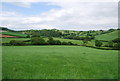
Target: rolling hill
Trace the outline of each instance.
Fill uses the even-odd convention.
[[[0,33],[2,37],[2,35],[6,35],[5,37],[12,37],[13,35],[14,37],[26,37],[27,36],[26,34],[23,34],[18,32],[4,27],[0,27]],[[4,36],[3,37],[4,37]]]
[[[23,34],[15,32],[0,32],[0,34],[5,35],[7,35],[19,37],[26,37],[28,35],[24,34]]]
[[[119,35],[120,30],[116,30],[114,31],[109,33],[98,35],[95,37],[95,39],[100,40],[106,41],[110,41],[114,39],[118,38],[118,33]]]

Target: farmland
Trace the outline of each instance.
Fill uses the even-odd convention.
[[[118,76],[118,49],[115,50],[114,48],[105,46],[110,44],[107,44],[112,40],[116,38],[118,38],[118,30],[113,29],[113,30],[104,31],[98,30],[100,31],[79,31],[59,30],[53,29],[51,30],[36,30],[16,31],[12,30],[4,32],[0,32],[4,35],[18,36],[16,37],[18,38],[2,38],[2,45],[3,43],[2,52],[3,50],[2,57],[2,64],[3,70],[2,68],[3,74],[3,79],[116,79]],[[100,43],[102,43],[101,47],[98,47],[94,44],[96,44],[96,40],[100,40]],[[117,43],[112,42],[114,47]]]
[[[118,77],[117,73],[118,71],[118,51],[112,50],[102,50],[85,47],[79,46],[4,46],[2,47],[3,51],[3,79],[109,79],[114,79]]]
[[[8,43],[12,40],[16,40],[21,41],[29,40],[31,38],[2,38],[2,43]]]
[[[113,32],[100,35],[98,35],[97,34],[96,39],[101,40],[110,41],[114,39],[118,38],[118,37],[120,30],[116,31]]]
[[[26,37],[28,35],[19,33],[13,32],[0,32],[0,34],[13,36],[24,37]]]

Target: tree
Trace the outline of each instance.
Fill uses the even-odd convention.
[[[114,48],[120,49],[120,43],[116,43],[114,46]]]
[[[108,47],[113,47],[113,42],[111,41],[108,42]]]
[[[102,42],[98,40],[95,40],[95,46],[97,47],[101,47],[102,46]]]
[[[31,39],[31,43],[34,45],[42,45],[46,44],[45,40],[43,38],[39,37],[34,37]]]
[[[27,35],[26,38],[30,38],[30,35]]]
[[[67,45],[68,43],[63,41],[62,44],[63,45]]]
[[[120,38],[115,38],[117,39],[111,40],[115,43],[120,43]]]
[[[9,43],[11,45],[15,46],[19,46],[26,45],[26,43],[22,41],[11,40]]]
[[[54,40],[55,45],[61,45],[61,41],[57,40]]]
[[[49,37],[47,42],[51,45],[54,45],[55,43],[54,39],[51,37]]]
[[[88,41],[85,39],[83,41],[82,39],[83,45],[86,45]]]
[[[68,45],[75,45],[71,42],[68,42]]]
[[[9,43],[11,44],[9,45],[15,45],[16,40],[15,42],[15,40],[11,40]]]

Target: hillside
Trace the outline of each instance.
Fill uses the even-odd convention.
[[[1,37],[13,37],[11,36],[18,37],[26,37],[28,35],[20,33],[16,31],[3,27],[0,27],[0,33]]]
[[[94,38],[98,40],[108,41],[118,38],[118,34],[120,31],[120,30],[117,30],[109,33],[98,35]]]
[[[23,34],[15,32],[0,32],[0,34],[5,35],[7,35],[19,37],[26,37],[28,35],[24,34]]]
[[[0,31],[3,31],[14,32],[14,30],[9,29],[5,27],[0,27]]]

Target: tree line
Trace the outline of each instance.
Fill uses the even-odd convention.
[[[59,40],[55,40],[51,37],[50,36],[46,42],[42,37],[32,37],[31,40],[23,41],[11,40],[8,44],[8,45],[17,46],[31,45],[75,45],[77,44],[73,44],[73,43],[69,41],[70,42],[64,42],[66,41],[63,42]]]

